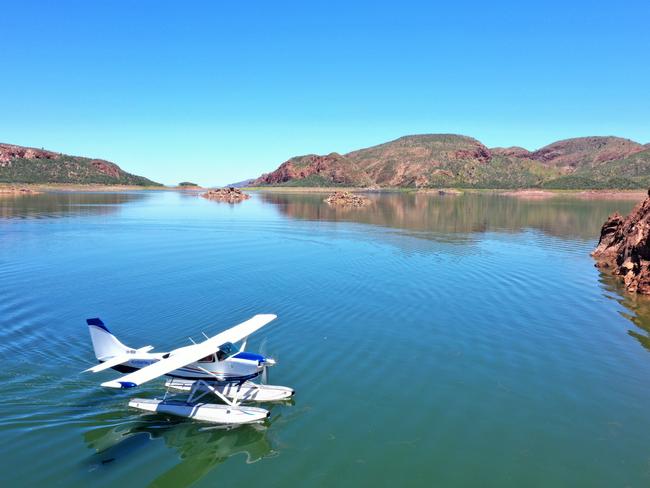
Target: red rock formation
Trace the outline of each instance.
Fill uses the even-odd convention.
[[[95,159],[91,161],[92,166],[96,168],[100,172],[115,178],[119,178],[120,174],[120,169],[114,164],[104,160]]]
[[[281,164],[276,170],[271,173],[266,174],[256,180],[255,184],[279,184],[296,179],[304,179],[314,175],[319,175],[335,184],[345,183],[345,171],[341,164],[344,160],[343,156],[336,153],[332,153],[326,156],[310,155],[298,158],[293,158]]]
[[[623,278],[627,291],[650,295],[650,190],[648,197],[636,206],[626,218],[616,213],[609,217],[602,227],[599,243],[591,255],[597,260],[596,267],[610,269],[614,274]]]
[[[38,159],[53,159],[58,157],[61,155],[54,152],[32,148],[0,143],[0,166],[8,166],[13,158]]]
[[[469,150],[463,149],[454,151],[453,156],[449,159],[460,160],[466,160],[468,159],[475,160],[481,163],[487,163],[491,160],[492,156],[491,151],[486,147],[482,145],[477,147]]]

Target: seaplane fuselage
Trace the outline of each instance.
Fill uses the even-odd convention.
[[[262,372],[264,363],[266,359],[261,355],[249,352],[240,352],[220,360],[212,356],[167,373],[166,376],[188,379],[203,379],[227,381],[236,381],[254,378]],[[123,373],[129,373],[143,368],[168,357],[166,353],[147,353],[138,354],[138,358],[113,367],[113,369]]]

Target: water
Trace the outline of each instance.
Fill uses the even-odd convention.
[[[0,462],[5,486],[185,486],[253,486],[374,486],[648,486],[650,482],[650,354],[650,303],[624,294],[617,282],[595,270],[590,256],[603,220],[613,211],[628,212],[634,202],[557,199],[531,202],[493,195],[446,196],[391,194],[373,196],[373,205],[361,210],[331,210],[318,194],[255,194],[252,199],[234,207],[175,192],[66,193],[0,199],[0,339],[2,399],[0,406]],[[269,425],[223,430],[185,420],[136,413],[124,406],[132,392],[102,390],[98,385],[116,373],[81,374],[94,360],[84,319],[99,315],[124,343],[138,347],[153,343],[158,351],[189,344],[189,337],[215,333],[255,313],[278,313],[279,319],[250,340],[249,350],[264,350],[279,361],[270,374],[272,382],[296,388],[294,404],[272,406]],[[159,381],[142,387],[137,396],[152,397],[162,392]]]

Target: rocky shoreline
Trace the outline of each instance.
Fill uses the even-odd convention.
[[[610,216],[602,227],[598,245],[592,253],[598,268],[610,270],[616,276],[621,278],[627,291],[646,295],[650,295],[650,190],[647,197],[633,209],[631,213],[626,217],[616,213]]]
[[[238,188],[232,187],[227,187],[225,188],[211,189],[206,192],[201,194],[202,197],[210,200],[229,203],[239,203],[250,198],[250,196]]]

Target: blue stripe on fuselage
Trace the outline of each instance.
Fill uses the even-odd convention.
[[[247,360],[256,361],[259,363],[264,362],[265,358],[261,355],[255,353],[247,352],[243,351],[238,353],[233,356],[234,358]]]

